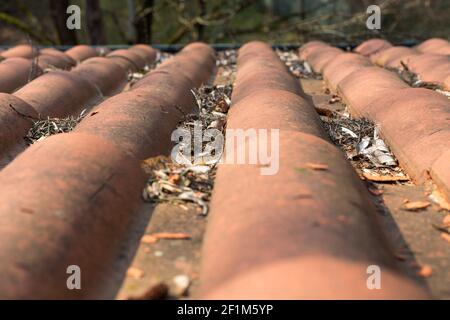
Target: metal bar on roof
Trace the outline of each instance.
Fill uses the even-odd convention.
[[[186,44],[151,44],[152,47],[159,50],[167,52],[176,52],[182,49]],[[233,49],[238,49],[242,44],[219,43],[217,44],[211,44],[209,45],[218,51]],[[290,43],[286,44],[274,44],[271,46],[275,49],[289,50],[296,49],[302,45],[299,43],[296,44]],[[132,45],[122,44],[116,45],[90,45],[93,47],[105,47],[109,48],[113,50],[118,49],[125,49],[130,47]],[[419,43],[415,40],[405,40],[398,43],[392,43],[396,45],[411,47]],[[344,49],[350,48],[351,49],[357,46],[357,44],[349,43],[338,43],[334,46]],[[72,47],[71,45],[57,45],[53,46],[38,46],[44,48],[50,47],[61,50],[66,50]],[[7,49],[15,45],[0,45],[0,49]]]

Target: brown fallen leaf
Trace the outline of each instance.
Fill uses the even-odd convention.
[[[180,175],[179,174],[175,174],[170,176],[169,177],[168,181],[173,184],[177,184],[180,179]]]
[[[24,208],[19,209],[21,210],[21,212],[29,214],[33,214],[34,212],[32,209]]]
[[[141,242],[147,244],[152,244],[157,242],[158,240],[158,238],[157,238],[152,235],[145,235],[141,238]]]
[[[162,233],[157,233],[150,235],[158,239],[191,239],[191,237],[189,234],[183,233],[172,233],[164,232]]]
[[[325,108],[315,107],[316,112],[321,116],[324,116],[329,118],[333,118],[335,117],[335,113],[331,110]]]
[[[442,193],[441,191],[437,190],[433,190],[433,191],[429,196],[430,200],[431,200],[439,206],[441,210],[445,210],[450,211],[450,203]]]
[[[417,275],[423,277],[423,278],[427,278],[431,276],[433,272],[432,269],[429,265],[424,265],[422,266],[421,266],[417,273]]]
[[[126,273],[127,276],[137,279],[139,279],[144,277],[144,271],[136,267],[129,267]]]
[[[166,166],[166,164],[171,162],[171,161],[170,157],[164,156],[155,156],[157,157],[152,157],[141,161],[141,165],[144,170],[147,174],[153,174],[153,171],[156,170],[164,169]]]
[[[412,202],[408,202],[403,205],[403,207],[405,210],[412,211],[416,211],[425,209],[432,204],[429,203],[431,202],[423,201],[416,201]]]
[[[446,233],[441,233],[441,237],[445,240],[450,243],[450,234]]]
[[[141,294],[136,296],[131,296],[126,299],[130,300],[162,300],[167,298],[169,292],[169,288],[168,285],[163,282],[160,282],[153,286],[148,289]]]
[[[406,256],[400,253],[395,253],[394,256],[397,260],[401,261],[405,261],[406,260]]]
[[[362,175],[366,180],[378,182],[395,182],[406,181],[410,180],[406,177],[402,176],[381,175],[375,175],[364,172]]]
[[[433,224],[432,225],[433,227],[440,232],[445,233],[450,235],[450,228],[445,226],[441,226]]]
[[[443,220],[443,222],[442,222],[444,227],[450,227],[450,214],[448,215],[446,215]]]
[[[328,170],[328,165],[319,163],[311,163],[307,162],[309,163],[305,163],[305,167],[306,167],[313,170]]]
[[[441,201],[439,204],[441,210],[443,210],[450,211],[450,203],[446,201]]]

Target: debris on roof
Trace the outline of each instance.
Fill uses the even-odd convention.
[[[72,131],[79,122],[85,117],[86,113],[86,108],[77,116],[69,116],[65,118],[52,118],[48,117],[45,119],[36,119],[33,124],[28,133],[24,138],[29,145],[33,144],[46,138],[52,135],[62,133],[66,133]]]
[[[222,69],[222,73],[221,71],[217,76],[222,78],[222,82],[233,83],[236,72],[237,54],[237,50],[226,50],[218,52],[218,56],[216,62],[218,68]]]
[[[214,175],[209,166],[196,166],[188,167],[173,163],[168,159],[163,169],[153,170],[146,187],[143,192],[143,196],[144,200],[154,203],[161,203],[165,202],[177,205],[189,202],[196,204],[201,208],[201,215],[208,215],[208,204],[212,192]]]
[[[195,159],[187,159],[185,155],[194,155],[194,145],[189,141],[181,141],[179,151],[175,156],[175,163],[168,161],[164,163],[164,168],[152,170],[151,176],[144,191],[143,196],[146,201],[155,202],[166,202],[177,204],[187,202],[191,202],[201,207],[201,215],[207,215],[208,211],[208,202],[210,201],[217,164],[220,159],[220,155],[209,162],[205,163],[195,163]],[[215,129],[222,133],[225,128],[227,114],[231,104],[232,85],[220,85],[208,86],[204,85],[199,88],[191,90],[197,103],[198,109],[196,113],[190,114],[185,116],[178,126],[179,129],[189,130],[191,137],[195,137],[196,133],[196,128],[200,128],[203,136],[205,130],[211,129]],[[206,156],[208,151],[204,151]]]
[[[324,126],[332,141],[342,149],[353,165],[367,175],[387,175],[408,180],[407,176],[403,173],[397,161],[383,140],[379,137],[379,128],[367,119],[363,119],[353,118],[347,113],[342,114],[335,112],[332,118],[321,116]]]
[[[312,78],[320,80],[323,77],[319,74],[315,73],[310,65],[307,61],[301,61],[295,51],[296,50],[292,50],[286,51],[276,50],[276,51],[280,58],[286,65],[291,73],[296,77],[301,78]]]

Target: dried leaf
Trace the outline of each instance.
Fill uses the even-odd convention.
[[[178,174],[174,174],[170,176],[169,175],[168,181],[173,184],[177,184],[180,179],[180,175]]]
[[[449,234],[450,236],[450,228],[445,226],[440,226],[433,224],[431,225],[437,230],[443,233]]]
[[[202,160],[202,155],[196,154],[196,158],[192,159],[194,144],[186,142],[187,143],[180,143],[180,149],[173,160],[175,163],[166,161],[163,166],[153,170],[146,169],[151,175],[143,192],[143,196],[144,200],[155,203],[164,202],[180,205],[184,202],[192,202],[199,206],[203,215],[207,215],[208,211],[208,202],[211,196],[217,164],[220,159],[220,155],[207,160]],[[232,85],[224,85],[208,86],[204,85],[199,88],[195,88],[191,90],[196,100],[199,109],[199,113],[185,114],[183,120],[178,124],[178,128],[190,131],[193,136],[198,136],[198,127],[202,131],[213,128],[223,131],[225,127],[227,113],[231,102],[230,98],[232,90]],[[203,156],[210,156],[210,152],[206,147],[205,142]],[[222,60],[221,62],[228,66],[228,62]]]
[[[442,89],[436,89],[435,91],[447,97],[448,98],[450,98],[450,91],[440,90]]]
[[[126,275],[135,279],[140,279],[144,277],[144,272],[140,269],[136,267],[131,267],[127,269]]]
[[[343,132],[349,135],[353,138],[358,138],[358,136],[351,130],[347,128],[343,127],[341,127],[342,132]]]
[[[356,150],[357,154],[362,154],[364,150],[368,149],[367,148],[370,144],[370,137],[366,136],[364,137],[363,137],[358,145],[357,144]]]
[[[382,139],[377,138],[377,131],[375,127],[374,134],[374,143],[373,143],[379,151],[385,152],[388,153],[389,151],[389,150],[385,143]]]
[[[424,278],[427,278],[431,276],[433,272],[431,267],[428,265],[423,265],[425,266],[421,266],[417,273],[417,275],[418,275]]]
[[[206,173],[212,169],[208,166],[202,165],[198,165],[196,166],[191,166],[186,170],[193,172],[197,174],[201,174]]]
[[[450,204],[442,193],[442,192],[436,189],[427,197],[432,201],[432,202],[438,205],[439,205],[440,209],[450,211]]]
[[[329,117],[330,118],[334,118],[336,113],[329,109],[317,107],[315,107],[316,112],[321,116]]]
[[[157,233],[150,235],[153,237],[157,239],[191,239],[191,237],[189,234],[183,233],[172,233],[165,232],[161,233]]]
[[[298,56],[294,50],[286,51],[277,50],[276,52],[279,56],[280,60],[282,60],[285,64],[289,70],[295,77],[304,78],[314,78],[318,79],[322,76],[314,73],[310,65],[305,61],[300,61]]]
[[[406,256],[402,255],[404,254],[398,253],[394,253],[394,256],[397,260],[404,261],[406,260]]]
[[[175,285],[174,294],[177,296],[185,296],[187,293],[191,282],[190,278],[186,275],[178,275],[173,278],[173,281]]]
[[[445,240],[450,243],[450,234],[446,233],[441,233],[441,237]]]
[[[335,112],[335,118],[328,118],[322,117],[323,124],[332,141],[343,149],[349,159],[356,168],[364,170],[369,169],[379,175],[383,175],[397,176],[401,171],[395,158],[389,150],[383,140],[379,138],[378,129],[373,123],[363,118],[351,118],[348,112],[342,113]]]
[[[379,150],[375,150],[374,153],[378,163],[382,165],[389,166],[394,166],[397,164],[393,156],[387,153],[381,152]]]
[[[409,179],[407,177],[403,176],[380,175],[371,174],[366,172],[365,172],[361,175],[367,180],[377,182],[393,182],[408,181]]]
[[[304,69],[305,67],[306,72],[310,74],[313,73],[312,67],[308,62],[304,61],[303,63]]]
[[[147,244],[152,244],[157,242],[158,240],[159,239],[152,235],[145,235],[141,238],[141,242]]]
[[[64,118],[52,118],[48,117],[45,119],[36,119],[33,124],[33,125],[29,130],[25,138],[26,142],[30,145],[42,140],[49,136],[56,134],[62,133],[66,133],[72,131],[79,122],[85,117],[86,113],[86,109],[84,109],[77,117],[71,116]]]
[[[327,170],[329,169],[328,165],[319,163],[313,163],[307,162],[309,163],[305,163],[305,167],[306,167],[313,170],[319,170],[324,171],[322,170]]]
[[[412,202],[408,202],[403,205],[403,207],[405,210],[412,211],[416,211],[425,209],[432,204],[429,203],[431,202],[423,201],[416,201]]]
[[[450,227],[450,214],[448,215],[446,215],[443,220],[443,222],[442,222],[444,227]]]

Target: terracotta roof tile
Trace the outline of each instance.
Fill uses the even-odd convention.
[[[344,52],[340,49],[332,47],[327,47],[319,46],[321,47],[316,47],[316,50],[313,50],[308,56],[308,61],[312,67],[314,71],[318,73],[322,73],[324,67],[338,55]]]
[[[320,48],[328,47],[329,45],[321,41],[311,41],[303,45],[299,48],[299,58],[302,60],[308,60],[310,54],[311,54]]]
[[[133,46],[128,49],[134,52],[135,52],[143,58],[147,64],[152,64],[155,60],[157,55],[157,51],[154,49],[147,45],[142,44],[138,44]]]
[[[8,93],[12,93],[17,89],[21,87],[34,78],[42,73],[41,68],[37,67],[33,68],[33,64],[32,60],[24,58],[18,57],[10,58],[0,62],[0,92]]]
[[[398,76],[393,73],[378,67],[366,67],[352,73],[341,81],[338,86],[338,91],[353,108],[357,110],[363,110],[373,101],[388,95],[399,89],[408,88],[407,84],[401,80]]]
[[[89,58],[93,57],[98,56],[99,53],[96,50],[89,46],[85,45],[77,45],[65,51],[65,54],[72,58],[74,60],[78,62],[80,62]]]
[[[97,87],[104,96],[111,96],[121,91],[127,83],[128,75],[125,69],[118,65],[113,61],[109,59],[101,57],[95,57],[87,59],[74,68],[74,69],[70,72],[81,76]]]
[[[450,75],[450,56],[432,54],[423,54],[407,57],[404,62],[412,72],[416,73],[420,78],[420,80],[424,82],[435,83],[439,85],[443,85],[446,77]]]
[[[8,160],[13,158],[15,149],[13,150],[17,143],[23,139],[32,125],[32,118],[37,118],[38,116],[37,112],[33,108],[33,107],[21,99],[10,94],[0,93],[0,157]]]
[[[75,132],[87,133],[100,136],[112,141],[125,150],[142,160],[152,156],[169,153],[171,148],[170,135],[183,115],[179,110],[188,113],[196,107],[195,99],[190,91],[192,88],[200,85],[212,76],[215,67],[214,56],[210,55],[212,48],[203,44],[194,50],[188,46],[177,55],[168,60],[157,69],[151,72],[133,86],[131,91],[120,94],[108,99],[99,105],[75,128]],[[184,73],[180,70],[192,70],[192,73]]]
[[[393,47],[391,43],[387,41],[382,39],[378,39],[374,38],[363,42],[354,49],[354,51],[364,56],[368,57],[380,51],[382,51],[391,47]]]
[[[73,114],[77,114],[82,110],[99,102],[101,98],[101,94],[95,86],[80,76],[68,71],[54,71],[45,74],[24,86],[14,94],[16,96],[27,102],[43,117],[64,117]]]
[[[69,68],[75,66],[77,62],[71,57],[65,53],[59,50],[52,48],[45,48],[40,50],[40,54],[42,54],[58,57],[62,62],[63,60],[68,67]]]
[[[335,92],[340,81],[344,79],[348,75],[359,69],[367,67],[371,65],[371,62],[367,59],[357,54],[353,53],[340,53],[333,59],[328,63],[327,63],[323,69],[323,73],[324,79],[332,91]]]
[[[361,65],[362,61],[347,59],[355,70],[345,71],[351,67],[340,67],[338,62],[330,63],[330,67],[324,69],[324,76],[331,90],[337,86],[337,91],[347,104],[350,110],[354,115],[368,118],[380,125],[381,133],[400,162],[402,166],[416,181],[421,182],[429,178],[429,171],[433,172],[432,177],[441,187],[450,200],[450,180],[447,174],[443,173],[443,162],[447,160],[450,137],[450,124],[448,120],[450,115],[450,101],[444,95],[429,89],[410,88],[396,73],[377,67]],[[421,53],[417,50],[432,52],[435,48],[445,44],[445,41],[433,39],[418,46],[414,49],[403,47],[392,47],[381,51],[371,56],[371,60],[380,66],[391,69],[403,69],[405,65],[411,71],[417,74],[421,81],[437,84],[446,89],[446,81],[450,73],[449,58],[444,55]],[[342,78],[340,72],[345,72],[346,76]],[[335,60],[344,59],[343,54]]]
[[[141,52],[139,52],[135,49],[134,51],[125,49],[117,49],[107,54],[106,58],[107,57],[116,61],[129,70],[136,71],[144,69],[144,68],[147,63]]]
[[[425,41],[415,47],[416,50],[420,52],[426,53],[437,54],[446,55],[450,55],[450,42],[444,39],[434,38]]]
[[[285,65],[281,62],[276,54],[267,44],[259,42],[251,42],[241,47],[237,62],[238,67],[234,91],[233,90],[232,101],[235,103],[244,98],[252,94],[256,88],[263,87],[272,90],[281,90],[302,95],[302,92],[297,80],[287,74]],[[263,64],[266,68],[259,68]]]
[[[0,215],[4,221],[0,225],[0,296],[6,299],[112,299],[120,283],[120,276],[114,276],[116,259],[133,219],[138,218],[141,204],[140,194],[146,180],[137,160],[118,149],[110,142],[95,136],[70,133],[50,137],[33,145],[20,155],[8,166],[0,172]],[[67,267],[74,264],[81,266],[83,290],[67,290]],[[34,267],[18,270],[17,265]],[[108,277],[101,276],[106,272]]]
[[[375,261],[390,264],[388,249],[384,246],[370,217],[377,214],[360,191],[360,183],[340,151],[328,141],[321,127],[319,118],[311,105],[297,94],[283,88],[291,84],[288,71],[277,70],[278,58],[268,46],[252,43],[240,49],[245,58],[238,57],[238,68],[230,113],[227,124],[228,129],[279,128],[279,171],[272,175],[262,175],[260,171],[262,166],[261,160],[255,164],[224,163],[219,165],[204,246],[201,274],[201,297],[208,299],[307,299],[397,297],[425,297],[426,295],[395,273],[389,273],[382,291],[375,292],[367,289],[362,277],[355,270],[362,267],[361,261]],[[269,82],[245,82],[252,73],[262,77],[270,73],[280,73]],[[334,223],[336,212],[344,212],[354,223],[345,225]],[[314,173],[303,166],[308,163],[321,163],[330,169]],[[341,270],[339,280],[335,277],[326,277],[328,270]],[[236,99],[246,87],[251,85],[253,92],[242,98]],[[317,221],[330,219],[330,224],[321,224]],[[408,286],[408,291],[400,290],[402,286]],[[339,286],[340,281],[345,281],[346,286]],[[317,222],[321,227],[310,228]],[[243,146],[234,146],[233,152]],[[253,51],[256,59],[249,58]],[[247,141],[257,141],[251,136]],[[248,143],[244,150],[251,149]]]
[[[3,58],[19,57],[26,58],[31,58],[35,57],[38,53],[37,50],[33,49],[30,45],[26,45],[25,44],[21,45],[18,45],[2,52],[1,54]]]
[[[402,61],[410,57],[415,55],[419,55],[419,53],[412,49],[407,47],[396,46],[381,51],[376,54],[371,56],[371,60],[377,65],[384,67],[391,68],[397,68],[401,67],[401,61]]]

